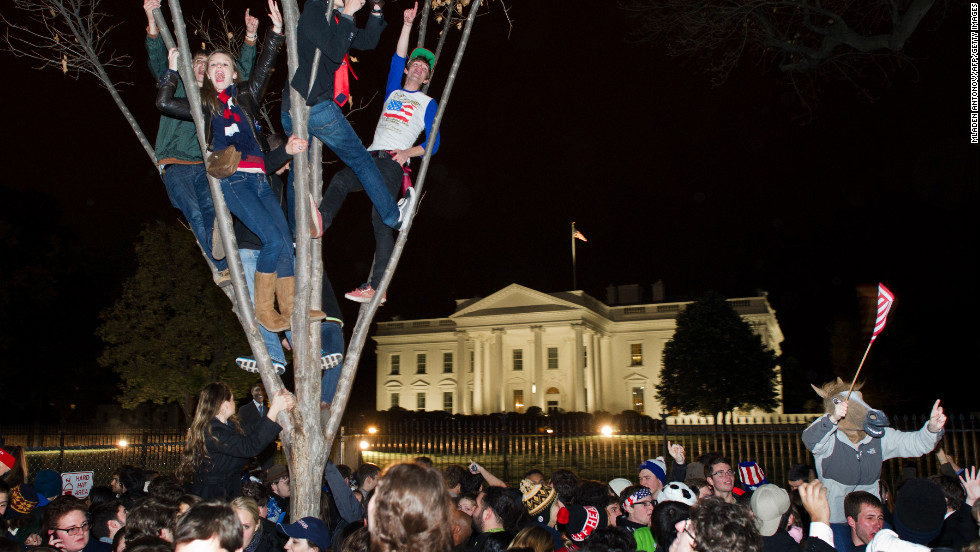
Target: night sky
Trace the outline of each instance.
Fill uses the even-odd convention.
[[[798,411],[811,396],[807,384],[854,372],[867,341],[850,329],[858,318],[856,286],[884,281],[899,298],[887,328],[874,345],[862,375],[884,410],[925,413],[934,398],[942,398],[951,412],[976,410],[968,391],[978,383],[976,206],[980,179],[980,148],[969,143],[969,56],[967,7],[960,2],[934,9],[906,46],[909,61],[867,100],[845,82],[825,82],[810,121],[775,67],[744,58],[725,84],[715,88],[701,69],[707,60],[670,58],[662,44],[636,42],[628,16],[613,2],[512,1],[510,30],[497,0],[476,25],[443,122],[441,148],[433,162],[407,248],[378,319],[443,317],[453,313],[454,299],[488,295],[514,282],[548,293],[572,288],[569,234],[572,220],[589,241],[578,245],[578,288],[602,300],[608,284],[642,284],[649,300],[650,283],[663,279],[668,300],[690,300],[713,288],[733,297],[768,291],[786,338],[788,411]],[[19,297],[38,265],[66,263],[26,320],[6,312],[3,367],[78,383],[88,403],[107,402],[115,377],[95,363],[102,344],[94,334],[98,312],[116,300],[122,281],[135,270],[134,239],[145,223],[178,218],[152,165],[106,92],[92,79],[71,80],[52,70],[33,71],[30,62],[4,54],[8,173],[0,189],[7,202],[0,228],[7,236],[2,298]],[[373,249],[366,196],[352,195],[323,240],[327,269],[339,294],[365,281]],[[143,45],[145,18],[139,2],[105,1],[122,26],[112,32],[111,44],[133,55],[132,68],[113,71],[114,79],[131,82],[121,93],[152,142],[158,121]],[[357,52],[355,98],[381,92],[406,0],[393,0],[385,7],[389,27],[375,52]],[[374,356],[369,343],[354,392],[373,402]],[[369,143],[382,99],[352,117],[357,132]],[[438,100],[450,63],[444,55],[431,91]],[[245,6],[259,12],[264,4],[251,0],[235,4],[236,24]],[[341,298],[350,329],[356,316],[355,305]],[[3,386],[3,402],[23,400],[10,385]],[[197,14],[204,2],[185,2],[185,14]],[[280,87],[286,66],[283,54],[273,89]],[[446,50],[453,52],[459,33],[454,31]]]

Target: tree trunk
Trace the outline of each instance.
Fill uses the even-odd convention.
[[[223,289],[233,302],[233,310],[241,323],[258,365],[261,378],[268,393],[275,394],[284,388],[281,379],[274,371],[270,357],[258,329],[252,302],[249,296],[233,230],[231,216],[225,203],[219,181],[209,175],[208,178],[217,220],[216,224],[225,249],[234,289],[233,293],[226,288]],[[177,43],[180,49],[180,73],[192,112],[203,157],[207,159],[208,153],[203,121],[203,115],[199,88],[195,86],[196,80],[191,63],[192,59],[179,0],[169,0]],[[284,446],[288,446],[288,436],[292,423],[287,414],[283,411],[277,421],[283,427],[282,438]]]

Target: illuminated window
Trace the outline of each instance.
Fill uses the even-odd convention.
[[[399,399],[400,401],[399,393],[391,393],[390,404],[391,404],[391,408],[394,408],[399,407]]]
[[[416,406],[417,410],[425,410],[426,406],[426,396],[424,392],[419,392],[421,393],[417,393],[417,397]]]
[[[452,413],[453,409],[453,392],[443,392],[443,410],[447,412]]]
[[[395,355],[391,355],[391,363],[390,361],[391,370],[390,375],[400,375],[400,355]]]
[[[514,411],[520,413],[524,413],[524,394],[523,390],[513,390],[513,397]]]
[[[451,352],[443,353],[443,373],[453,373],[453,355]]]
[[[558,347],[549,347],[547,350],[547,368],[554,370],[558,369]]]
[[[644,412],[644,387],[632,387],[632,400],[633,410],[641,414],[645,413]]]
[[[417,374],[426,374],[426,353],[418,353],[417,356]]]
[[[643,355],[642,344],[638,343],[630,344],[631,366],[639,366],[643,364]]]
[[[523,349],[515,349],[512,351],[513,367],[513,371],[523,371]]]

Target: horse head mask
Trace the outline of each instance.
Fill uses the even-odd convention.
[[[825,412],[833,415],[836,405],[843,401],[847,401],[848,411],[847,416],[840,421],[838,427],[855,444],[859,442],[867,435],[877,439],[884,436],[886,427],[890,424],[884,412],[872,408],[865,402],[859,389],[863,386],[863,382],[856,384],[849,398],[847,398],[849,385],[839,378],[834,382],[830,382],[820,387],[812,385],[817,394],[823,399]]]

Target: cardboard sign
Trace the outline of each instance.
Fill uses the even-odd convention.
[[[62,494],[74,496],[78,498],[87,498],[93,485],[94,475],[94,471],[84,471],[82,472],[71,472],[61,474],[62,480]]]

